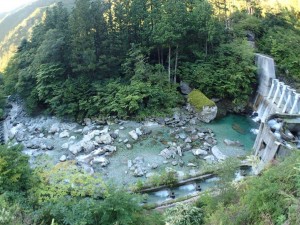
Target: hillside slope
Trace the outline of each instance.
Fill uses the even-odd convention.
[[[31,4],[6,14],[0,14],[0,71],[3,71],[22,39],[29,38],[33,27],[41,21],[43,14],[48,6],[61,1],[61,0],[39,0]],[[70,8],[74,5],[74,0],[62,0],[64,5]]]

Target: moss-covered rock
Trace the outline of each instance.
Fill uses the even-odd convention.
[[[194,89],[188,96],[188,101],[193,110],[198,118],[200,120],[204,122],[208,123],[216,117],[217,113],[217,108],[216,104],[205,96],[201,91]]]
[[[202,111],[205,106],[211,107],[216,106],[216,104],[205,96],[202,92],[196,89],[194,89],[188,96],[188,101],[191,105],[192,106],[198,111]]]

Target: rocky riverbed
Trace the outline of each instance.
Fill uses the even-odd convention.
[[[4,123],[4,136],[6,141],[22,144],[24,148],[23,152],[30,156],[30,162],[33,167],[38,165],[43,159],[55,164],[69,160],[75,160],[78,166],[83,168],[87,173],[99,173],[106,179],[122,184],[134,183],[137,179],[145,179],[164,170],[175,170],[179,177],[192,176],[207,165],[212,165],[223,160],[227,157],[219,146],[220,142],[240,155],[247,153],[239,140],[232,140],[228,139],[218,140],[213,130],[205,127],[191,111],[185,109],[180,110],[171,117],[151,119],[143,122],[124,121],[120,120],[108,121],[94,121],[88,118],[84,119],[83,124],[63,121],[55,117],[40,116],[36,117],[28,117],[20,103],[12,102],[12,106]]]

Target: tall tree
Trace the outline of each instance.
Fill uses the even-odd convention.
[[[71,50],[72,48],[71,57],[71,64],[73,72],[76,75],[93,76],[95,73],[97,65],[97,59],[95,41],[95,34],[96,30],[91,22],[93,19],[94,14],[91,14],[91,5],[90,0],[76,0],[74,9],[71,14],[70,20],[71,42]]]

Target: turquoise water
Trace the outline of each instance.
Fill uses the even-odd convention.
[[[251,132],[251,129],[258,129],[259,125],[256,123],[249,117],[238,115],[231,114],[223,118],[213,121],[209,124],[202,124],[202,126],[212,129],[215,134],[218,143],[217,145],[221,151],[225,154],[230,156],[234,156],[243,155],[251,153],[252,149],[256,136],[256,135]],[[225,145],[224,139],[229,139],[233,141],[239,141],[244,147],[233,147]],[[232,127],[237,127],[240,132],[239,132]]]
[[[139,156],[144,158],[144,168],[149,172],[159,173],[168,167],[188,175],[193,170],[199,170],[205,161],[198,157],[193,156],[192,151],[184,152],[183,160],[186,164],[190,162],[198,166],[196,168],[176,165],[178,166],[171,166],[171,160],[179,160],[178,155],[175,159],[169,160],[169,164],[163,164],[164,158],[158,155],[163,149],[169,146],[167,142],[175,142],[179,145],[184,143],[184,141],[180,139],[176,139],[174,133],[174,128],[167,127],[167,126],[155,125],[147,127],[153,131],[150,135],[139,138],[139,140],[134,141],[128,136],[128,132],[138,127],[142,126],[142,124],[128,121],[123,125],[125,129],[119,131],[119,139],[125,140],[127,137],[132,147],[131,149],[127,149],[124,143],[117,140],[113,144],[117,146],[117,152],[109,158],[110,162],[107,168],[96,168],[96,171],[102,173],[102,174],[106,180],[112,180],[113,182],[125,185],[129,185],[140,179],[145,180],[145,176],[140,178],[133,177],[132,173],[128,168],[127,160],[132,160]],[[257,128],[258,125],[253,122],[250,118],[244,116],[234,115],[230,115],[226,117],[215,121],[209,124],[199,123],[193,126],[197,128],[204,127],[209,128],[213,131],[218,142],[217,145],[220,150],[225,154],[229,156],[244,156],[250,154],[255,140],[255,135],[249,131],[253,128]],[[238,141],[244,146],[240,147],[226,146],[223,141],[225,139],[229,139],[233,141]],[[194,149],[200,147],[202,143],[199,141],[192,143]],[[154,170],[151,169],[151,163],[156,163],[160,166]],[[117,129],[120,125],[110,125],[111,130]],[[241,133],[232,128],[234,127],[238,127],[238,129]]]

